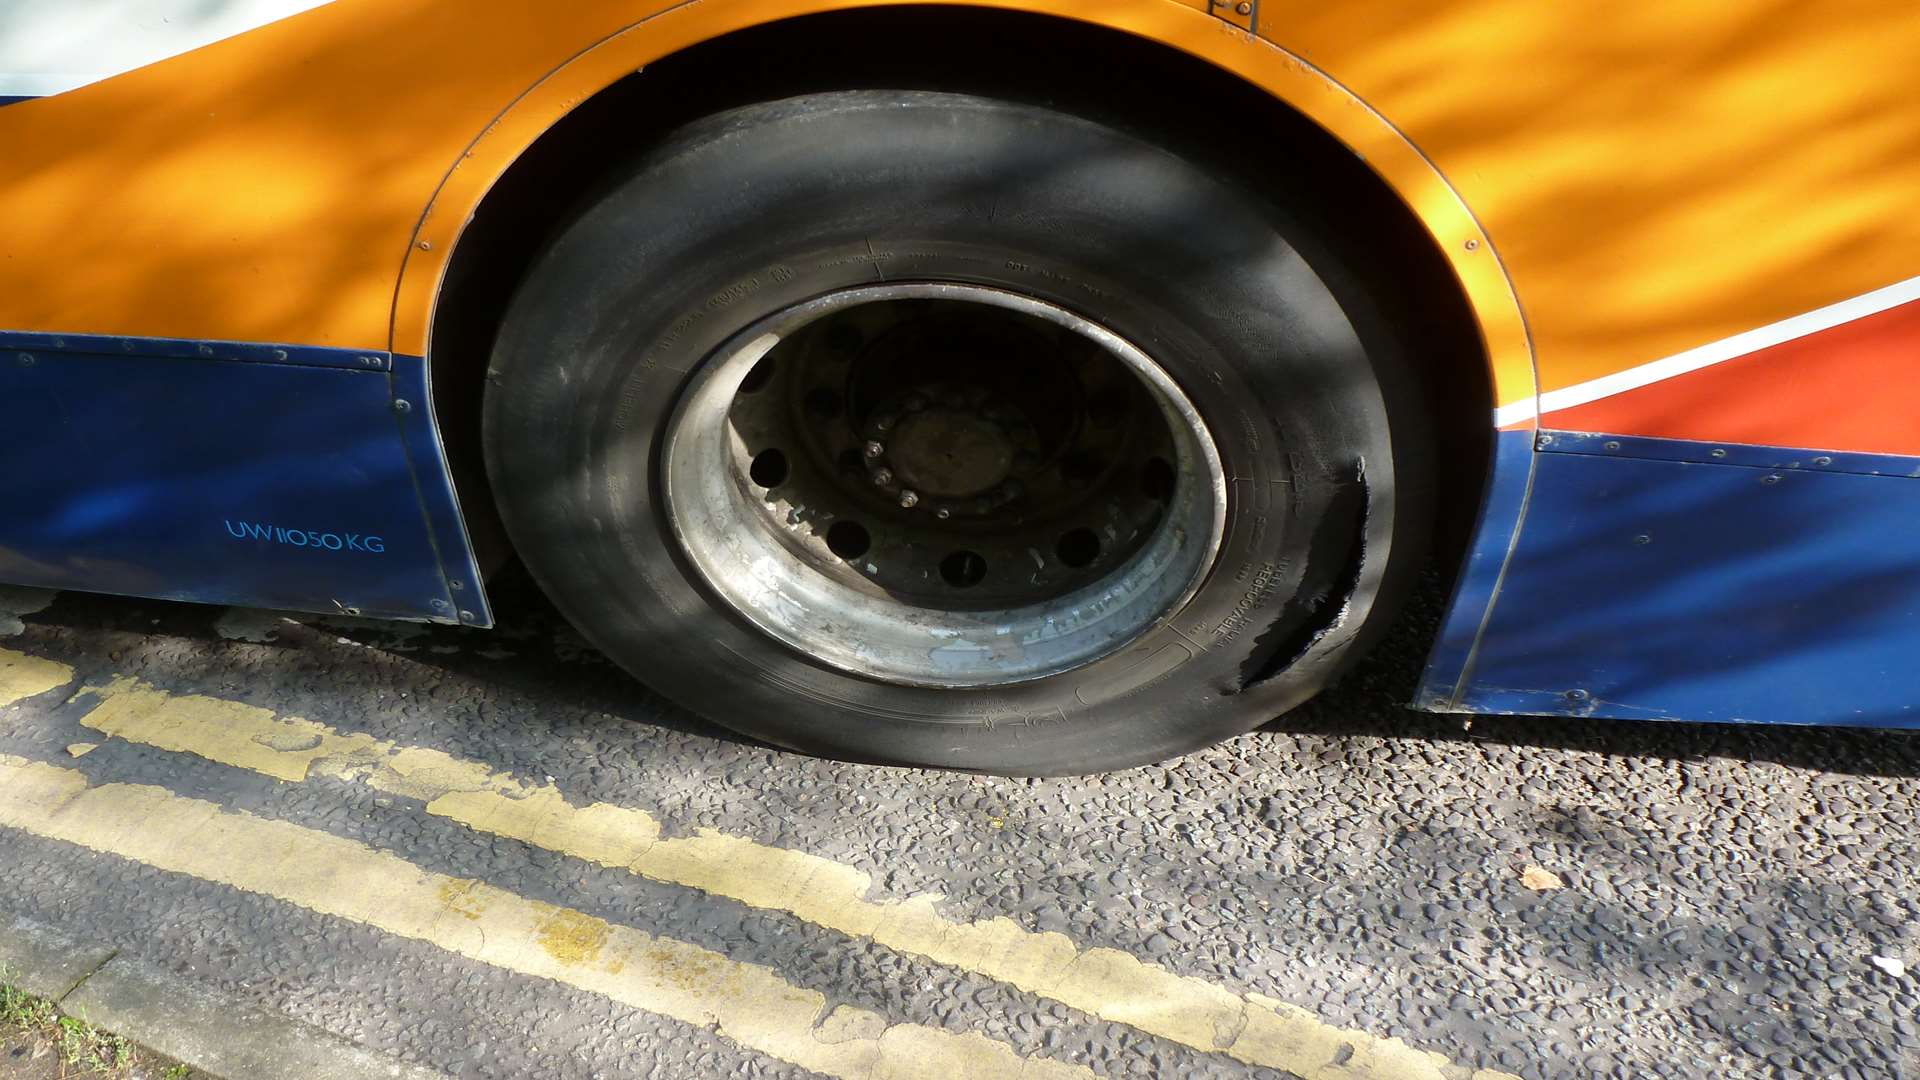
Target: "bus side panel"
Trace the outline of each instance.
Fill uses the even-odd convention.
[[[410,465],[403,427],[412,417],[396,408],[390,357],[256,346],[206,347],[221,358],[150,355],[154,343],[107,339],[12,342],[0,358],[0,474],[6,477],[7,500],[0,508],[0,582],[316,612],[455,621],[460,610],[436,549],[447,545],[459,566],[465,537],[437,546]],[[232,359],[257,352],[289,360]]]
[[[1423,694],[1423,706],[1451,711],[1920,728],[1920,546],[1920,458],[1843,458],[1781,448],[1733,447],[1547,433],[1536,457],[1533,490],[1512,558],[1457,695]]]

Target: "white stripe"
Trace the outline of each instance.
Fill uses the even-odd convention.
[[[1743,356],[1920,299],[1920,277],[1916,277],[1835,304],[1619,372],[1539,395],[1537,400],[1524,400],[1499,407],[1495,412],[1495,426],[1504,427],[1543,414],[1574,407]]]
[[[37,97],[60,93],[174,56],[322,5],[331,0],[0,0],[0,97]]]

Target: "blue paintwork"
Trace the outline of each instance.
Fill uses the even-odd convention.
[[[426,401],[425,362],[381,353],[216,343],[135,341],[74,336],[0,333],[0,582],[184,600],[409,619],[491,622]]]
[[[1524,516],[1534,463],[1533,430],[1496,431],[1489,480],[1467,559],[1459,573],[1448,611],[1431,651],[1416,699],[1417,707],[1438,711],[1456,710],[1465,673],[1486,616],[1500,590],[1502,573]]]
[[[1907,458],[1888,474],[1669,460],[1651,453],[1585,452],[1556,436],[1535,458],[1532,490],[1513,554],[1456,692],[1422,696],[1423,706],[1454,711],[1920,728],[1920,482],[1910,478],[1920,463]],[[1819,452],[1753,448],[1763,460],[1805,462]],[[1693,452],[1693,445],[1664,448],[1668,457]],[[1449,624],[1471,615],[1456,609]]]
[[[0,95],[0,106],[3,106],[29,100],[34,100],[35,98],[31,96],[16,96]]]

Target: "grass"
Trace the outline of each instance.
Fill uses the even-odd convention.
[[[30,994],[13,985],[10,971],[0,964],[0,1044],[46,1045],[59,1055],[62,1076],[77,1077],[123,1078],[136,1075],[157,1076],[163,1080],[189,1080],[187,1065],[158,1063],[127,1039],[99,1029],[79,1017],[62,1015],[51,1001]]]

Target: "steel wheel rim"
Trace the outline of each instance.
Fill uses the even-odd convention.
[[[1217,557],[1225,527],[1226,480],[1217,449],[1199,413],[1171,377],[1141,349],[1097,323],[1035,297],[977,285],[925,282],[842,289],[772,314],[735,336],[697,368],[666,427],[660,468],[667,522],[705,589],[758,629],[814,661],[883,683],[948,688],[1008,685],[1056,675],[1111,654],[1165,623],[1197,590]],[[846,470],[779,457],[774,470],[765,442],[779,442],[776,407],[749,400],[769,377],[795,382],[779,392],[791,400],[813,368],[814,338],[911,310],[1024,328],[1028,319],[1049,345],[1081,358],[1079,371],[1132,376],[1131,412],[1110,423],[1141,429],[1100,436],[1092,421],[1076,417],[1073,439],[1116,439],[1145,456],[1143,465],[1107,461],[1105,487],[1077,497],[1092,510],[1023,507],[1018,461],[1035,457],[1034,402],[1009,391],[1000,405],[993,389],[912,383],[903,401],[823,423],[829,439],[844,441],[841,423],[866,441],[864,488],[855,490]],[[973,546],[1011,553],[1032,534],[1105,513],[1105,520],[1067,527],[1052,550],[1024,546],[1037,569],[975,555]],[[883,549],[860,522],[861,514],[903,522]],[[850,522],[874,545],[848,557],[845,540]],[[958,537],[933,574],[924,565],[947,535]],[[1042,462],[1027,473],[1042,488],[1062,465]],[[807,462],[823,453],[801,420],[791,436],[812,446]],[[985,584],[985,595],[1023,602],[971,601],[966,590]],[[916,477],[944,487],[934,494],[907,486]],[[889,429],[903,440],[872,453]],[[900,509],[875,508],[875,491]],[[1076,565],[1091,536],[1095,555]],[[1071,465],[1072,448],[1056,455]]]

